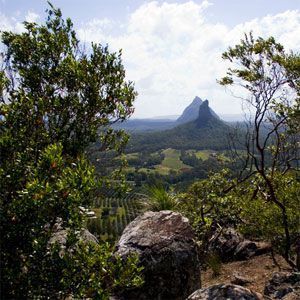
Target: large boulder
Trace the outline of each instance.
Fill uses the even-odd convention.
[[[218,285],[213,285],[206,288],[200,289],[196,291],[186,299],[189,300],[228,300],[226,299],[235,300],[261,300],[263,299],[261,295],[241,286],[232,284],[216,284]]]
[[[289,300],[296,299],[300,299],[300,272],[275,272],[272,277],[267,283],[264,290],[264,294],[269,297],[273,299],[284,299]]]
[[[123,292],[120,298],[127,299],[153,300],[158,299],[184,299],[194,291],[200,287],[200,269],[198,255],[198,249],[194,240],[195,236],[187,218],[184,218],[181,214],[170,211],[162,211],[158,212],[147,212],[137,218],[126,227],[117,245],[117,249],[116,254],[124,258],[133,253],[137,253],[139,257],[139,263],[144,268],[142,272],[145,282],[143,286],[129,291]]]

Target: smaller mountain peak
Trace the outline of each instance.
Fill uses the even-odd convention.
[[[196,96],[190,105],[186,107],[181,116],[177,119],[177,123],[180,124],[186,123],[195,120],[198,116],[199,108],[202,103],[202,101],[200,97]]]
[[[200,108],[203,107],[204,108],[205,107],[209,107],[209,101],[206,99],[207,100],[203,101],[200,107]]]
[[[210,101],[206,100],[200,105],[198,117],[196,120],[197,126],[200,127],[201,127],[207,124],[208,122],[209,121],[215,118],[213,115],[209,106],[209,102]]]

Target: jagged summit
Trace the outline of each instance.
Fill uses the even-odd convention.
[[[195,97],[192,102],[191,105],[200,104],[200,106],[203,102],[203,101],[200,97],[196,96]]]
[[[203,103],[202,99],[197,96],[193,99],[193,100],[191,104],[185,108],[182,114],[176,121],[177,124],[183,124],[194,120],[197,119],[198,115],[199,108],[202,103]]]
[[[209,106],[209,104],[208,100],[206,100],[200,105],[199,110],[199,111],[197,119],[196,118],[195,122],[197,126],[198,127],[202,127],[208,124],[208,122],[216,118],[213,114]]]
[[[208,106],[208,101],[207,99],[203,101],[200,97],[196,96],[190,105],[186,107],[181,116],[176,120],[176,124],[178,125],[190,122],[198,119],[199,117],[199,110],[202,105],[206,102],[207,102],[206,106],[207,105]],[[218,115],[210,108],[208,108],[210,111],[211,115],[218,119],[219,119]]]

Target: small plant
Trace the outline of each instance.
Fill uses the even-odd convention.
[[[145,204],[145,208],[151,210],[155,211],[168,210],[175,210],[177,206],[177,203],[175,195],[165,190],[165,188],[161,185],[158,185],[154,186],[150,186],[146,188],[146,193],[145,197],[146,199]]]
[[[218,277],[221,273],[222,265],[221,259],[219,255],[215,253],[212,253],[207,256],[207,264],[210,269],[211,267],[212,272],[212,276],[214,277]]]

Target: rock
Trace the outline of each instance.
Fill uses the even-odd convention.
[[[261,295],[241,286],[232,284],[220,284],[216,285],[213,285],[206,288],[200,289],[196,291],[186,299],[189,300],[244,300],[261,300],[263,299]]]
[[[98,240],[89,230],[82,228],[79,234],[79,239],[84,242],[86,243],[90,242],[98,244],[99,242]]]
[[[246,239],[232,227],[225,228],[217,228],[209,240],[208,251],[216,254],[220,257],[223,262],[238,260],[246,260],[256,255],[265,254],[271,250],[271,245],[267,243],[257,242],[251,241]]]
[[[265,242],[255,242],[255,243],[257,247],[255,255],[258,256],[258,255],[262,255],[268,253],[270,253],[272,251],[272,247],[271,243]]]
[[[48,242],[48,248],[49,250],[51,246],[57,243],[59,246],[59,256],[62,257],[64,256],[66,250],[67,238],[68,232],[66,229],[62,229],[54,233],[53,234],[50,238]]]
[[[231,228],[218,228],[214,233],[211,238],[209,242],[208,251],[211,252],[215,253],[219,255],[222,261],[231,261],[234,256],[235,251],[238,246],[244,239],[242,235],[238,233],[235,229]]]
[[[251,279],[245,277],[238,274],[234,274],[234,279],[232,280],[231,281],[232,284],[240,285],[243,286],[249,284],[253,282]]]
[[[264,294],[267,296],[271,297],[273,299],[300,299],[300,272],[275,272],[272,277],[267,283],[264,290]]]
[[[240,260],[248,259],[254,256],[255,256],[257,249],[258,249],[256,243],[252,241],[248,240],[244,240],[238,244],[234,252],[234,255],[235,259]]]
[[[187,218],[184,218],[181,214],[170,211],[162,211],[158,212],[147,212],[137,218],[126,227],[116,247],[116,254],[125,258],[131,253],[138,253],[140,265],[144,267],[142,272],[144,277],[145,282],[143,286],[129,291],[123,292],[119,297],[127,300],[132,299],[152,299],[185,299],[187,296],[200,287],[200,269],[198,257],[198,249],[194,240],[195,236]]]
[[[50,247],[56,243],[58,244],[60,248],[59,252],[59,256],[62,257],[64,256],[66,249],[67,239],[68,233],[68,229],[64,229],[62,226],[63,222],[61,218],[57,218],[57,220],[53,227],[53,232],[48,242],[48,249],[50,249]],[[84,242],[85,243],[91,243],[89,242],[95,243],[99,243],[98,239],[91,233],[86,229],[82,228],[78,233],[77,231],[77,236],[79,240]]]

